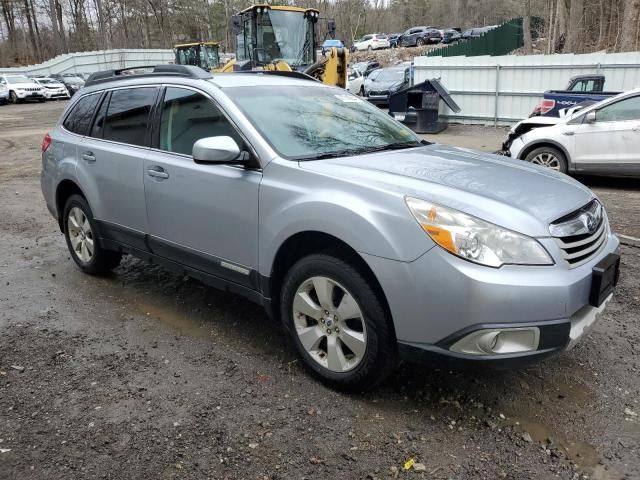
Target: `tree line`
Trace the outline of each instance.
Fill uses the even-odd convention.
[[[230,21],[231,15],[254,3],[250,0],[0,0],[1,15],[0,28],[0,66],[10,66],[36,63],[63,53],[116,48],[169,48],[176,43],[197,40],[216,40],[221,42],[224,50],[234,52]],[[413,26],[426,25],[467,28],[498,24],[517,16],[538,17],[542,21],[532,22],[525,21],[525,25],[536,25],[539,30],[534,36],[544,40],[543,53],[560,52],[631,51],[640,49],[640,0],[301,0],[296,2],[284,0],[273,4],[290,4],[318,8],[322,14],[318,29],[320,41],[327,33],[327,20],[335,17],[338,37],[349,42],[367,33],[384,32],[401,32]]]

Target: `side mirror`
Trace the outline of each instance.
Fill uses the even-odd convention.
[[[596,122],[596,112],[594,111],[589,111],[585,116],[585,123],[590,124],[592,124]]]
[[[197,163],[227,164],[232,163],[242,163],[244,159],[241,156],[240,148],[232,138],[228,136],[205,137],[195,142],[192,151],[193,160]]]

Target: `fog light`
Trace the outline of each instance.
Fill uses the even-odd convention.
[[[477,330],[465,336],[450,347],[450,350],[455,352],[473,355],[496,355],[518,353],[538,350],[540,332],[538,327],[516,327],[518,328],[490,329]]]

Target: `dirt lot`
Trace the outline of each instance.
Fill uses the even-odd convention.
[[[46,209],[39,188],[39,144],[44,133],[56,120],[64,103],[0,106],[0,478],[38,479],[121,478],[304,479],[372,479],[376,478],[485,479],[640,479],[640,248],[623,246],[622,283],[596,329],[572,351],[524,370],[503,372],[473,372],[403,365],[392,379],[371,394],[349,396],[328,390],[310,378],[285,344],[279,327],[256,306],[243,299],[205,287],[197,282],[127,258],[111,277],[92,277],[81,274],[70,259],[62,236]],[[631,181],[584,179],[605,201],[615,230],[640,237],[640,185]],[[436,139],[495,151],[503,132],[488,128],[456,127]],[[421,466],[404,472],[403,464],[411,457]]]

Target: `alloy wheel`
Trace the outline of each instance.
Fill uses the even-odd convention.
[[[531,163],[543,166],[549,168],[553,170],[560,171],[560,162],[558,158],[554,154],[547,152],[542,152],[531,159]]]
[[[84,212],[78,207],[72,207],[69,211],[67,224],[69,237],[74,253],[83,263],[87,263],[91,262],[95,251],[94,242],[94,236],[88,219]]]
[[[367,328],[361,309],[352,294],[341,285],[328,277],[316,276],[303,281],[297,290],[293,302],[293,315],[295,330],[301,344],[310,357],[321,366],[333,372],[342,373],[353,369],[358,366],[364,357],[367,345]]]

